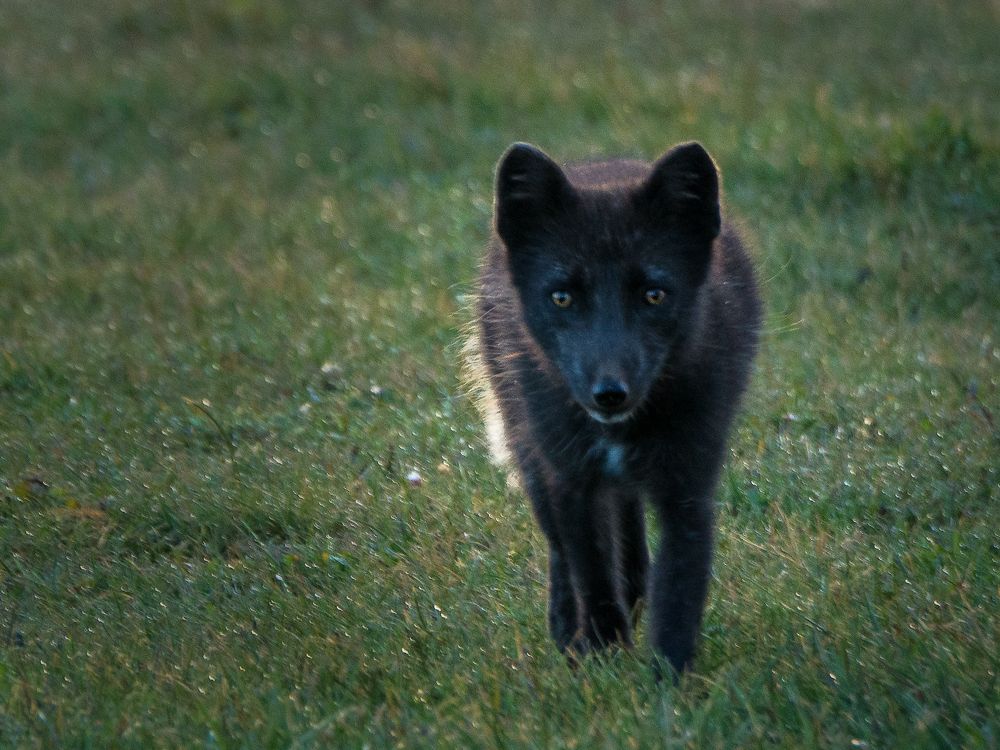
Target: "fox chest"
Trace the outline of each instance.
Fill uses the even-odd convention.
[[[631,455],[629,448],[625,443],[605,438],[596,441],[588,453],[589,464],[600,475],[609,479],[620,479],[625,477],[628,472]]]

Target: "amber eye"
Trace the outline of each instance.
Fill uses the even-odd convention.
[[[644,296],[647,303],[651,305],[660,305],[666,300],[666,294],[663,289],[655,288],[646,291]]]
[[[557,307],[566,308],[572,304],[572,297],[568,292],[561,290],[552,293],[551,296],[552,301]]]

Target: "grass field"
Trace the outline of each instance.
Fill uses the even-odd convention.
[[[93,3],[6,1],[0,4],[0,747],[651,747],[996,748],[1000,742],[1000,533],[1000,59],[996,2],[787,1],[586,3],[310,2],[101,0]],[[473,407],[459,382],[460,328],[490,218],[492,166],[508,142],[528,139],[567,161],[599,154],[655,157],[675,141],[701,139],[722,167],[728,208],[753,240],[769,309],[762,352],[719,493],[719,546],[698,663],[679,689],[654,683],[646,646],[570,673],[545,634],[545,547],[524,500],[487,461]]]

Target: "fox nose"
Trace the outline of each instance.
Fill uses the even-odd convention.
[[[592,397],[596,405],[603,410],[616,410],[623,406],[627,400],[629,395],[627,386],[623,383],[617,380],[605,379],[600,381],[592,387]]]

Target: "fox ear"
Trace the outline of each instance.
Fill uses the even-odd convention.
[[[542,151],[526,143],[515,143],[502,156],[497,168],[495,217],[497,232],[508,247],[528,240],[544,228],[569,202],[573,194],[573,190],[560,167]]]
[[[638,197],[639,203],[653,220],[695,235],[713,239],[719,234],[721,227],[719,200],[719,181],[717,167],[707,152],[698,142],[690,142],[673,147],[654,164],[651,174],[640,189]]]

